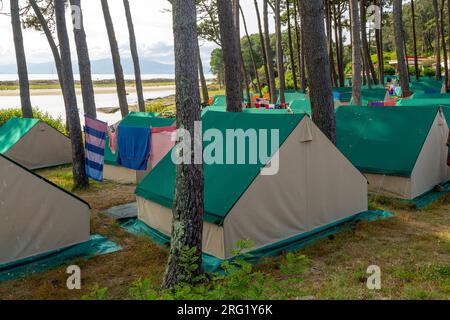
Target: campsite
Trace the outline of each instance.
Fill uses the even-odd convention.
[[[152,5],[134,0],[85,2],[78,0],[0,0],[0,26],[8,35],[9,45],[0,45],[0,56],[13,61],[14,72],[7,75],[8,65],[0,63],[0,300],[167,300],[288,301],[333,300],[450,300],[450,73],[449,68],[450,0],[367,1],[361,0],[158,0]],[[178,305],[180,314],[197,315],[201,310],[213,317],[214,309],[187,304]],[[35,104],[34,96],[58,95],[57,109]],[[18,101],[4,108],[2,98],[12,96]],[[33,71],[51,65],[53,75]],[[42,63],[38,52],[46,52],[49,61]],[[149,37],[148,23],[158,32]]]

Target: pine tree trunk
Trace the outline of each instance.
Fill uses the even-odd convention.
[[[328,52],[330,59],[331,76],[332,82],[333,87],[335,87],[337,82],[337,77],[335,69],[334,57],[333,46],[332,30],[331,15],[331,5],[330,0],[325,0],[325,15],[327,39],[328,48]]]
[[[407,97],[410,96],[409,81],[408,71],[406,63],[406,59],[404,51],[404,41],[403,22],[402,17],[403,15],[402,0],[393,0],[393,11],[394,23],[395,39],[396,49],[397,55],[398,69],[400,77],[400,82],[402,90],[403,97]]]
[[[414,0],[411,0],[411,6],[412,22],[413,42],[414,59],[415,71],[416,80],[419,80],[420,76],[420,73],[418,61],[417,42],[416,28],[415,9]]]
[[[442,3],[440,10],[440,25],[441,31],[442,45],[444,62],[445,82],[445,92],[449,92],[449,80],[448,82],[449,75],[448,56],[445,38],[445,23],[444,16],[445,4],[445,0],[442,0],[441,5]]]
[[[67,90],[66,95],[69,105],[66,109],[66,112],[69,123],[70,136],[72,148],[73,172],[73,181],[75,189],[84,188],[88,187],[89,181],[86,175],[85,166],[85,157],[82,134],[74,83],[70,46],[65,17],[65,7],[64,0],[55,0],[55,15],[60,51],[63,80],[64,82],[64,88]]]
[[[41,11],[35,0],[28,0],[40,24],[49,44],[54,60],[57,72],[59,84],[60,84],[62,96],[64,101],[65,107],[69,106],[68,105],[67,99],[65,94],[66,92],[63,81],[61,67],[61,61],[60,57],[59,50],[54,40],[52,33],[49,28],[48,23]],[[68,124],[67,116],[66,118],[66,124]]]
[[[95,97],[92,79],[90,58],[88,48],[84,26],[83,21],[83,17],[81,9],[81,0],[70,0],[70,5],[79,7],[81,16],[79,17],[79,21],[74,21],[74,22],[79,22],[79,29],[75,23],[73,29],[78,59],[79,69],[83,103],[84,109],[85,114],[90,117],[96,119],[97,116],[96,109]]]
[[[243,11],[241,6],[239,7],[243,21],[245,31],[247,39],[249,45],[251,58],[254,71],[257,84],[257,88],[259,93],[261,93],[262,89],[257,66],[255,58],[255,55],[252,42],[247,28],[246,19]]]
[[[297,58],[297,62],[299,66],[299,79],[300,83],[303,83],[303,79],[304,75],[302,67],[302,60],[301,41],[301,37],[299,23],[299,16],[297,6],[298,5],[297,1],[294,1],[294,11],[295,25],[296,45]],[[304,92],[303,89],[302,87],[302,91]]]
[[[313,120],[327,137],[334,143],[336,143],[336,124],[334,106],[332,91],[332,85],[330,77],[330,66],[325,33],[323,0],[302,0],[300,3],[301,14],[303,23],[305,48],[305,58],[308,71],[309,84],[310,88],[310,96],[312,108],[312,116]]]
[[[345,84],[345,74],[343,58],[343,48],[342,25],[342,15],[340,12],[341,8],[339,2],[336,6],[333,6],[334,10],[335,22],[335,28],[336,46],[338,64],[339,86],[344,88]]]
[[[33,114],[30,95],[28,74],[26,58],[25,52],[21,25],[20,16],[19,0],[10,0],[11,20],[14,42],[18,76],[19,78],[20,94],[22,114],[23,118],[32,118]]]
[[[361,45],[361,36],[360,32],[361,28],[359,13],[358,2],[357,0],[350,0],[350,14],[351,24],[352,46],[352,97],[354,105],[361,105],[362,103],[361,97],[362,83],[362,68]]]
[[[378,45],[380,54],[379,61],[379,69],[380,67],[379,76],[382,85],[386,84],[385,83],[384,76],[385,76],[384,69],[384,59],[383,38],[383,20],[381,20],[380,30],[377,30],[379,35],[379,40]],[[382,18],[383,15],[383,0],[379,0],[380,14]]]
[[[134,28],[129,1],[127,0],[123,0],[126,16],[129,34],[130,48],[131,54],[133,61],[135,75],[135,79],[138,101],[139,112],[145,112],[145,101],[144,97],[142,80],[141,75],[141,71],[136,39]]]
[[[202,105],[207,106],[209,102],[209,97],[208,88],[205,76],[204,74],[203,63],[201,57],[200,46],[199,44],[197,45],[198,49],[198,66],[200,81],[202,92],[202,96],[203,102],[202,100]]]
[[[367,67],[367,71],[369,74],[369,78],[371,74],[371,76],[374,84],[378,84],[378,79],[373,62],[372,62],[369,45],[368,40],[367,29],[367,21],[366,14],[367,16],[366,7],[366,0],[360,0],[361,23],[361,29],[362,49],[364,54]]]
[[[296,69],[296,65],[294,55],[293,42],[292,31],[291,20],[290,3],[288,0],[286,3],[287,10],[287,14],[288,34],[288,41],[289,49],[290,59],[292,74],[293,81],[295,90],[298,90],[298,86]]]
[[[120,55],[116,37],[114,28],[107,0],[101,0],[103,14],[108,35],[112,57],[116,82],[117,92],[122,117],[126,117],[129,112],[128,106],[126,89],[124,77],[123,70],[120,59]]]
[[[440,32],[441,34],[440,28],[439,13],[439,9],[438,0],[433,0],[433,6],[435,18],[436,25],[435,30],[435,44],[436,66],[436,80],[441,80],[442,76],[441,61],[441,57],[440,36]]]
[[[280,6],[281,4],[281,0],[275,0],[275,24],[276,28],[277,58],[278,73],[279,91],[279,99],[281,104],[285,103],[285,80],[284,61],[284,57],[282,45],[281,17],[281,10]]]
[[[222,47],[225,69],[225,84],[226,90],[227,112],[242,112],[242,74],[240,51],[238,47],[237,36],[232,9],[232,3],[228,0],[218,0],[217,3]]]
[[[270,40],[269,20],[268,13],[268,0],[263,0],[263,11],[264,31],[264,35],[266,54],[267,58],[269,82],[269,86],[271,103],[275,104],[277,100],[277,97],[275,81],[275,74],[273,60],[273,55]]]
[[[198,49],[197,22],[195,0],[172,0],[173,28],[175,52],[176,96],[176,107],[177,111],[176,118],[177,128],[189,131],[192,143],[191,149],[192,155],[191,160],[193,164],[180,164],[176,166],[176,176],[173,212],[172,235],[170,253],[163,284],[163,289],[173,289],[177,284],[186,283],[193,283],[195,278],[202,272],[202,243],[203,231],[204,197],[203,166],[199,164],[194,164],[194,144],[198,142],[198,148],[202,151],[202,141],[197,141],[194,132],[195,122],[201,122],[201,115],[198,72]],[[189,270],[191,266],[185,263],[186,258],[192,259],[193,257],[187,255],[186,248],[194,249],[194,257],[199,268],[193,272]]]
[[[258,25],[261,49],[263,58],[265,77],[267,85],[269,85],[269,80],[268,61],[266,51],[264,36],[259,9],[258,3],[257,0],[254,0],[256,14]]]

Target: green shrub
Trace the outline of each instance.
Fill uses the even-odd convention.
[[[55,118],[47,112],[40,111],[39,109],[33,109],[33,117],[41,120],[45,122],[52,127],[61,132],[65,134],[68,132],[66,132],[65,121],[61,117]],[[0,110],[0,126],[1,126],[12,118],[15,117],[21,117],[23,112],[19,109],[15,108],[16,109],[8,109]]]
[[[392,76],[396,74],[396,71],[394,67],[389,65],[385,65],[384,67],[384,71],[385,75],[389,75]]]
[[[424,68],[423,72],[423,76],[430,77],[431,77],[435,76],[436,72],[436,70],[435,69],[430,67],[425,67],[427,68]]]

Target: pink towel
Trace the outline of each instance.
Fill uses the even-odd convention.
[[[176,129],[177,128],[174,126],[169,127],[151,128],[151,154],[150,159],[152,168],[156,166],[160,162],[175,145],[175,133]]]
[[[117,148],[117,141],[119,125],[118,123],[114,125],[108,127],[109,145],[110,149],[113,154],[116,154]]]

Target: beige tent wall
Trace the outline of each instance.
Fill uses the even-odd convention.
[[[230,258],[237,242],[244,239],[251,240],[255,245],[254,249],[266,246],[338,221],[367,210],[367,180],[336,148],[312,122],[309,118],[305,117],[289,137],[278,152],[280,161],[278,174],[271,176],[259,175],[228,215],[224,223],[225,241],[225,258]]]
[[[435,120],[414,168],[412,175],[412,198],[415,198],[433,189],[437,185],[447,181],[448,175],[447,159],[448,153],[448,149],[446,145],[449,131],[447,123],[441,112],[439,112]]]
[[[35,126],[10,149],[5,155],[29,169],[32,170],[72,163],[72,152],[70,139],[45,123],[41,121]]]
[[[123,184],[136,184],[140,183],[151,170],[151,162],[149,159],[148,164],[147,171],[138,171],[126,168],[121,166],[117,166],[106,164],[104,166],[104,179],[114,181]]]
[[[406,177],[394,176],[378,174],[368,174],[364,174],[369,182],[369,189],[370,193],[377,195],[385,195],[394,197],[402,199],[413,199],[412,194],[412,184],[411,179]]]
[[[88,241],[90,237],[90,211],[88,206],[84,203],[4,158],[0,156],[0,264],[8,263]]]
[[[149,226],[166,235],[170,236],[172,232],[172,223],[173,217],[172,210],[138,196],[137,195],[138,218]],[[223,228],[219,226],[206,222],[204,222],[203,231],[203,251],[209,254],[222,259],[225,259]]]

